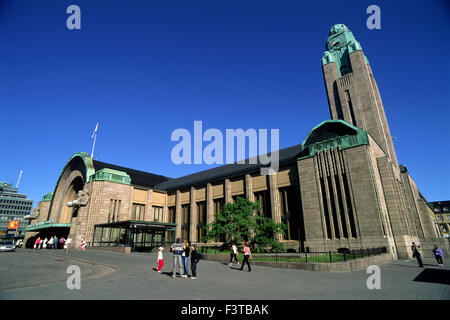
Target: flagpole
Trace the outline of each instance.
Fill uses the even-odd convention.
[[[91,159],[93,159],[94,150],[95,146],[96,138],[97,134],[95,132],[94,139],[91,155]]]
[[[94,138],[94,139],[91,155],[91,159],[93,159],[94,152],[96,139],[98,127],[98,121],[97,123],[93,133],[92,138]]]
[[[16,186],[16,188],[18,188],[20,181],[23,171],[21,169],[20,172],[18,180]]]

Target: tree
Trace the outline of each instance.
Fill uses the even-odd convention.
[[[218,240],[223,242],[225,247],[229,247],[232,241],[240,242],[249,240],[251,236],[250,232],[255,226],[255,222],[253,218],[253,213],[255,210],[259,210],[259,205],[244,198],[239,197],[235,203],[226,203],[223,207],[221,211],[215,214],[215,221],[209,224],[205,227],[206,231],[206,237],[207,241],[212,240]]]
[[[283,246],[275,237],[277,233],[284,234],[285,224],[275,224],[271,218],[256,216],[254,212],[260,210],[259,202],[252,202],[246,198],[238,197],[235,203],[226,203],[220,212],[215,215],[215,221],[209,224],[205,228],[207,233],[206,236],[207,241],[214,240],[223,242],[224,247],[229,247],[232,241],[239,242],[248,241],[258,250],[269,248],[278,251],[283,249]],[[254,236],[250,233],[253,229]]]
[[[260,252],[265,251],[263,250],[277,251],[279,252],[285,249],[283,244],[276,238],[277,234],[285,235],[286,230],[287,226],[283,223],[276,224],[271,218],[256,216],[255,218],[257,226],[255,229],[254,237],[252,239],[252,244],[255,249]]]

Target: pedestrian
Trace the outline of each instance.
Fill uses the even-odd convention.
[[[191,279],[196,279],[197,277],[197,264],[199,261],[200,256],[197,251],[196,245],[192,245],[191,248],[190,254],[191,258],[191,272],[192,274]]]
[[[160,273],[162,268],[164,264],[163,257],[163,252],[164,248],[163,247],[159,247],[158,250],[158,258],[157,256],[158,267],[157,272],[159,272]]]
[[[39,249],[40,245],[41,239],[42,238],[38,237],[35,242],[34,247],[35,250]]]
[[[233,259],[239,266],[240,264],[240,263],[237,256],[238,256],[238,249],[234,241],[232,243],[230,257],[230,261],[229,266],[232,266]]]
[[[80,242],[80,250],[82,251],[86,251],[86,244],[87,244],[85,240],[84,239],[83,237]]]
[[[64,246],[66,239],[65,240],[64,236],[62,236],[59,241],[59,246],[60,248]]]
[[[71,235],[69,235],[64,244],[64,248],[66,253],[69,253],[69,251],[72,240],[70,236]]]
[[[419,267],[423,267],[423,263],[422,259],[421,250],[420,246],[416,246],[416,245],[413,241],[412,244],[411,249],[413,253],[413,257],[415,257],[416,258],[419,265]]]
[[[184,268],[184,272],[185,274],[181,277],[187,278],[189,273],[188,270],[188,264],[190,251],[189,244],[187,240],[184,240],[183,251],[182,256],[182,260]]]
[[[439,266],[444,266],[443,261],[443,254],[441,249],[436,245],[434,245],[434,249],[432,251],[435,258]]]
[[[249,259],[251,260],[252,259],[252,255],[250,249],[250,248],[247,241],[246,240],[243,251],[244,253],[244,259],[240,269],[242,272],[245,264],[246,262],[248,266],[248,272],[251,272],[251,268],[250,264]]]
[[[43,241],[43,247],[42,245],[43,249],[46,249],[47,248],[48,238],[45,238]]]
[[[170,251],[173,253],[173,268],[172,277],[175,278],[176,276],[176,271],[178,268],[180,276],[180,278],[183,274],[182,269],[183,269],[182,265],[182,261],[183,245],[180,238],[176,238],[176,243],[172,244]]]
[[[53,243],[54,239],[55,238],[51,237],[50,238],[48,241],[48,249],[53,249]]]

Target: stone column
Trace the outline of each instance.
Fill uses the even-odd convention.
[[[214,204],[212,194],[212,186],[209,182],[206,187],[206,203],[207,219],[206,223],[209,224],[214,221]]]
[[[269,175],[269,191],[271,204],[272,218],[275,223],[281,223],[281,215],[280,208],[279,193],[277,185],[277,174],[275,173],[276,174]],[[277,234],[277,238],[280,242],[283,238],[281,234]]]
[[[152,209],[152,208],[153,190],[148,190],[147,206],[146,207],[144,218],[145,221],[153,221],[154,219]]]
[[[194,187],[191,187],[190,194],[190,230],[189,241],[192,242],[196,242],[197,240],[197,225],[198,221],[197,212],[196,195],[196,191]]]
[[[341,239],[344,237],[342,224],[341,217],[341,212],[338,199],[339,195],[337,193],[336,183],[334,178],[335,174],[334,169],[334,162],[332,158],[332,153],[334,152],[334,148],[333,147],[326,151],[327,162],[329,165],[330,177],[332,194],[330,194],[330,201],[333,201],[335,210],[336,222],[337,222],[338,230],[339,233],[338,238]]]
[[[225,203],[232,203],[233,201],[231,194],[231,183],[229,179],[225,179],[224,188],[224,193]]]
[[[168,212],[168,196],[167,192],[164,196],[164,201],[163,214],[162,221],[166,223],[170,222],[169,221]]]
[[[328,170],[330,169],[326,166],[326,159],[325,161],[327,151],[326,149],[319,153],[319,157],[322,170],[323,174],[323,180],[325,192],[325,196],[327,201],[327,206],[329,222],[331,234],[332,239],[336,239],[336,235],[333,217],[333,213],[331,205],[331,199],[329,191],[328,181],[327,177],[330,175]]]
[[[176,206],[175,213],[175,221],[177,225],[176,228],[176,238],[180,237],[181,239],[181,226],[182,222],[181,211],[181,194],[180,190],[176,190],[176,197],[175,202]]]
[[[254,197],[252,185],[252,179],[250,174],[246,174],[245,177],[245,194],[248,200],[253,202],[254,201]]]
[[[345,195],[345,189],[343,181],[342,170],[343,170],[343,166],[341,162],[339,154],[341,149],[340,144],[337,149],[334,149],[333,154],[334,159],[336,164],[339,187],[342,196],[343,214],[345,221],[345,225],[347,230],[348,238],[349,239],[353,237],[350,223],[348,214],[349,212],[346,199],[345,200],[345,196],[349,196],[350,195]]]

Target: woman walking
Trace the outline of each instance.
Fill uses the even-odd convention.
[[[239,265],[240,265],[240,263],[237,257],[238,254],[238,250],[236,245],[234,241],[233,240],[232,244],[230,256],[230,261],[229,266],[232,266],[233,260]]]
[[[244,247],[244,259],[240,269],[242,272],[245,264],[246,262],[248,266],[248,272],[251,272],[251,268],[250,264],[249,259],[251,260],[252,259],[252,255],[250,249],[250,248],[247,241],[246,240]]]
[[[182,260],[185,274],[181,276],[184,278],[187,278],[189,273],[188,270],[188,263],[190,251],[189,244],[187,240],[185,240],[184,243],[183,247]]]

